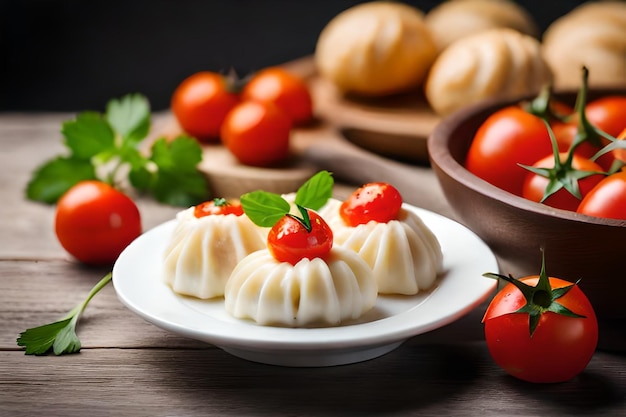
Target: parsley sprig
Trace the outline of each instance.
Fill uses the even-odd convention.
[[[118,187],[127,179],[131,186],[139,191],[151,194],[157,201],[176,206],[191,206],[210,198],[206,178],[196,169],[202,158],[202,149],[195,139],[182,134],[170,141],[163,137],[157,139],[152,145],[148,156],[142,153],[139,146],[150,132],[150,108],[148,100],[140,94],[130,94],[118,99],[114,99],[108,102],[105,113],[90,111],[81,112],[72,120],[64,121],[61,131],[69,155],[57,156],[45,162],[37,168],[27,186],[26,193],[28,199],[52,204],[56,202],[64,192],[80,181],[97,179]]]
[[[80,317],[87,305],[96,294],[110,282],[112,278],[112,274],[108,272],[91,290],[85,300],[76,306],[61,320],[33,328],[28,329],[20,334],[17,340],[17,345],[25,348],[25,354],[30,355],[43,355],[52,350],[55,355],[59,355],[79,352],[81,348],[81,343],[76,333],[76,327]]]
[[[257,225],[261,227],[272,227],[283,217],[289,214],[291,207],[288,201],[284,199],[281,195],[261,190],[257,190],[245,194],[240,197],[240,201],[243,209],[247,216]],[[302,224],[309,232],[311,228],[310,220],[306,208],[316,210],[324,206],[332,195],[334,181],[331,174],[327,171],[320,171],[313,176],[302,185],[297,191],[295,199],[295,204],[302,216],[301,218],[291,214],[291,216],[302,223]]]

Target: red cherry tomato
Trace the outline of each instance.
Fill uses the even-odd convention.
[[[288,262],[293,265],[305,258],[311,259],[318,258],[323,258],[328,254],[332,247],[333,243],[333,235],[332,231],[326,222],[314,211],[308,210],[308,214],[310,219],[311,229],[309,232],[300,221],[288,215],[283,217],[273,226],[268,235],[268,249],[275,259],[281,262]]]
[[[626,149],[624,148],[620,148],[618,149],[614,149],[611,153],[613,158],[617,160],[621,161],[626,164]],[[626,140],[626,129],[625,127],[617,137],[616,139],[621,140]]]
[[[279,67],[269,67],[255,74],[245,86],[242,92],[242,98],[245,100],[252,100],[264,102],[271,102],[288,114],[291,118],[294,124],[302,124],[307,122],[312,118],[313,110],[312,98],[308,87],[304,80]]]
[[[517,164],[530,165],[552,152],[551,141],[546,126],[540,118],[527,112],[519,106],[510,106],[499,110],[490,115],[479,128],[474,137],[466,158],[465,165],[468,170],[486,181],[502,189],[521,196],[524,180],[528,172]]]
[[[388,183],[380,182],[375,182],[366,184],[356,190],[341,204],[339,212],[341,217],[346,224],[353,227],[373,221],[384,223],[396,219],[403,202],[401,195],[397,189]]]
[[[235,107],[227,116],[222,125],[221,132],[222,141],[227,149],[243,164],[264,167],[279,162],[287,158],[289,154],[290,131],[292,126],[291,119],[286,114],[273,104],[253,101],[244,101]]]
[[[536,329],[530,337],[529,314],[516,311],[526,304],[526,300],[521,291],[509,282],[496,295],[490,303],[483,319],[486,341],[490,354],[495,362],[509,374],[525,381],[540,383],[561,382],[570,380],[585,368],[593,356],[598,340],[598,323],[593,307],[581,289],[576,285],[555,301],[581,317],[572,317],[552,312],[541,313]],[[549,277],[550,287],[554,289],[569,286],[573,283],[557,278]],[[539,279],[537,275],[519,279],[528,285],[535,286]]]
[[[523,187],[522,197],[532,201],[539,202],[543,199],[545,192],[550,180],[547,178],[529,171],[528,172]],[[543,203],[549,206],[572,211],[576,211],[581,200],[573,195],[566,188],[562,188],[546,199]],[[588,171],[603,172],[603,168],[591,160],[574,155],[572,162],[572,167],[577,170]],[[604,174],[593,174],[578,181],[581,197],[582,198],[604,178]],[[533,166],[539,168],[554,168],[554,155],[549,155],[536,162]],[[565,161],[567,157],[567,153],[560,153],[561,161]]]
[[[196,73],[185,79],[174,91],[171,102],[171,109],[182,129],[190,135],[202,141],[218,141],[221,125],[228,112],[239,102],[239,95],[232,92],[227,80],[223,75],[208,71]]]
[[[614,137],[616,137],[626,126],[626,96],[606,96],[588,103],[585,109],[587,119],[596,127]]]
[[[593,188],[582,200],[577,208],[577,212],[583,214],[596,217],[619,219],[626,220],[626,171],[621,171],[606,177]]]
[[[243,209],[239,201],[233,200],[228,200],[221,198],[217,198],[212,200],[204,202],[195,206],[194,211],[194,217],[199,218],[211,215],[224,215],[233,214],[237,216],[243,215]]]
[[[57,202],[55,222],[55,230],[59,241],[66,251],[85,264],[106,265],[114,263],[123,249],[141,234],[142,230],[139,210],[133,201],[126,195],[107,184],[97,181],[83,181],[70,188]]]

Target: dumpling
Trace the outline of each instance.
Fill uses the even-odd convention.
[[[251,319],[260,324],[291,327],[335,326],[346,320],[356,319],[373,307],[377,297],[377,287],[370,268],[355,252],[346,249],[333,248],[325,259],[319,258],[304,258],[294,265],[276,260],[267,249],[255,252],[240,261],[232,273],[226,285],[225,294],[225,308],[234,318]]]
[[[206,299],[223,296],[226,282],[238,262],[251,253],[266,247],[263,235],[245,214],[240,216],[234,214],[205,216],[197,218],[194,214],[194,206],[177,213],[177,224],[164,254],[163,279],[177,293]]]
[[[428,102],[439,115],[445,116],[461,108],[489,98],[498,99],[513,99],[537,94],[541,88],[552,81],[552,73],[541,53],[541,45],[537,39],[509,28],[498,28],[485,31],[457,40],[446,48],[438,57],[431,68],[425,84],[425,94]]]
[[[340,202],[331,200],[326,208],[327,221],[333,231],[335,245],[355,251],[372,269],[380,294],[392,294],[413,295],[432,286],[443,267],[443,254],[438,239],[416,213],[402,208],[399,213],[397,220],[392,220],[386,223],[380,223],[373,221],[353,227],[345,224],[338,213]]]

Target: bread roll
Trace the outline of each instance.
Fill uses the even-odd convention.
[[[431,69],[425,84],[425,95],[430,105],[438,114],[445,116],[465,106],[473,104],[488,98],[510,99],[537,93],[544,85],[552,80],[551,72],[541,54],[541,49],[539,40],[509,28],[498,28],[481,32],[456,41],[443,51],[436,60]]]
[[[620,1],[606,1],[585,3],[552,23],[546,30],[543,39],[543,49],[545,57],[554,74],[554,89],[578,89],[581,84],[581,66],[586,66],[589,71],[588,86],[593,87],[626,87],[626,2]]]
[[[315,61],[318,70],[321,75],[332,82],[341,91],[367,96],[383,96],[407,90],[420,85],[423,81],[436,55],[436,47],[423,19],[423,13],[414,7],[400,3],[377,1],[358,5],[344,11],[331,20],[321,33],[316,46]]]
[[[425,15],[425,21],[440,52],[454,41],[485,30],[502,27],[507,27],[537,38],[539,34],[538,27],[529,13],[519,5],[509,0],[452,0],[441,3]]]

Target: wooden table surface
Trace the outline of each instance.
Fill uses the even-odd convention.
[[[23,191],[33,169],[44,160],[63,152],[59,131],[61,122],[74,116],[65,114],[0,114],[0,193],[0,416],[227,416],[278,415],[301,416],[352,415],[558,416],[573,415],[626,416],[626,357],[623,352],[597,351],[587,369],[571,382],[549,385],[528,384],[505,375],[491,360],[483,339],[480,319],[486,305],[482,305],[457,322],[412,339],[385,356],[362,363],[324,368],[287,368],[247,362],[212,346],[175,335],[147,323],[120,304],[111,284],[93,299],[79,324],[78,334],[83,344],[82,352],[72,355],[26,356],[16,344],[16,338],[22,330],[58,319],[85,297],[90,288],[108,271],[84,267],[72,260],[58,244],[53,231],[54,208],[25,200]],[[403,166],[404,173],[412,173],[419,192],[405,196],[409,202],[452,216],[428,167]],[[148,200],[139,200],[145,230],[172,218],[179,208],[163,206]],[[353,189],[349,184],[338,187],[339,195]],[[383,169],[375,172],[384,181],[389,173]],[[355,179],[343,174],[346,181]]]

